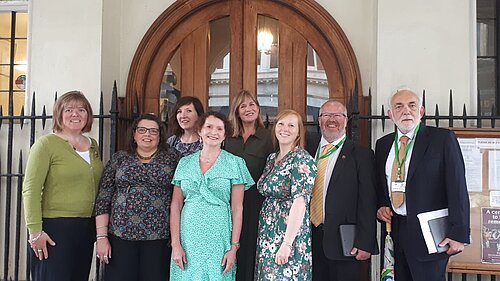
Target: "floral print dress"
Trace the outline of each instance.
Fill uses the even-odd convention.
[[[312,269],[311,236],[309,210],[309,204],[316,171],[316,166],[313,158],[302,148],[298,147],[291,151],[280,161],[276,162],[277,152],[269,156],[263,173],[257,185],[258,190],[265,198],[260,214],[258,235],[255,280],[271,280],[275,281],[294,280],[312,280]],[[300,196],[304,197],[307,206],[301,226],[292,245],[293,249],[287,263],[279,266],[275,261],[275,256],[283,242],[287,226],[288,215],[294,199]]]

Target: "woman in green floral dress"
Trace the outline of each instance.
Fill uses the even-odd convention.
[[[310,197],[316,173],[316,168],[313,158],[303,149],[304,127],[300,115],[292,110],[285,110],[279,114],[273,132],[279,147],[279,151],[270,155],[263,173],[257,185],[258,190],[265,198],[260,214],[257,247],[256,269],[255,276],[256,280],[312,280],[312,263],[309,207]]]

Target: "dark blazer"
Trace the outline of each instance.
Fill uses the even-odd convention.
[[[407,227],[408,228],[407,241],[413,241],[409,243],[408,255],[414,256],[419,260],[423,261],[439,259],[445,257],[446,253],[429,255],[424,241],[417,214],[444,208],[449,208],[449,221],[451,225],[448,235],[450,239],[469,244],[470,224],[469,220],[470,214],[468,192],[466,186],[464,160],[458,142],[454,133],[446,129],[425,126],[422,123],[415,139],[407,174],[406,187]],[[391,208],[385,172],[387,157],[394,142],[395,132],[383,137],[377,141],[375,154],[376,158],[379,207],[386,206]],[[394,230],[392,235],[397,236]]]
[[[354,257],[345,257],[342,252],[339,230],[339,226],[343,224],[357,224],[354,246],[355,247],[374,254],[378,254],[378,248],[376,230],[376,213],[377,201],[375,183],[374,154],[372,150],[364,147],[347,139],[343,145],[331,176],[329,180],[329,185],[325,200],[325,219],[323,227],[324,234],[323,245],[324,255],[331,260],[355,260]],[[308,140],[307,150],[314,157],[320,141],[320,136],[313,140]]]

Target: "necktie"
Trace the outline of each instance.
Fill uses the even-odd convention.
[[[316,174],[314,186],[312,191],[312,195],[310,209],[311,221],[315,227],[321,224],[323,220],[323,198],[324,180],[328,162],[328,157],[320,158],[324,155],[329,152],[329,150],[333,148],[333,144],[328,144],[324,146],[324,147],[320,157],[317,164],[317,174]]]
[[[403,135],[400,138],[399,154],[398,157],[401,164],[400,176],[398,179],[398,172],[397,161],[395,157],[392,168],[391,177],[391,183],[397,181],[405,181],[405,164],[401,162],[405,154],[405,152],[409,138]],[[396,208],[400,207],[404,201],[405,192],[399,192],[391,191],[391,195],[393,206]]]

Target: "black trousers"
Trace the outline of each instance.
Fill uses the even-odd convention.
[[[361,262],[357,261],[331,260],[325,256],[323,248],[323,239],[324,233],[321,225],[318,227],[312,226],[312,244],[313,266],[313,281],[343,281],[350,280],[355,281],[360,280],[361,269]]]
[[[30,250],[30,263],[32,278],[33,281],[88,281],[93,256],[93,252],[95,237],[95,220],[92,218],[43,218],[43,229],[57,245],[53,246],[48,245],[48,259],[41,261],[37,258],[32,250]]]
[[[112,235],[108,235],[111,246],[111,258],[105,268],[105,281],[164,281],[169,280],[171,249],[167,239],[147,241],[130,241],[124,240]]]
[[[407,235],[408,231],[406,217],[395,214],[392,219],[393,223],[393,230],[392,235],[394,243],[394,247],[395,263],[394,268],[395,276],[395,280],[402,281],[446,281],[446,267],[449,259],[446,255],[441,259],[430,261],[420,261],[408,253],[408,248],[411,243],[408,239]]]

